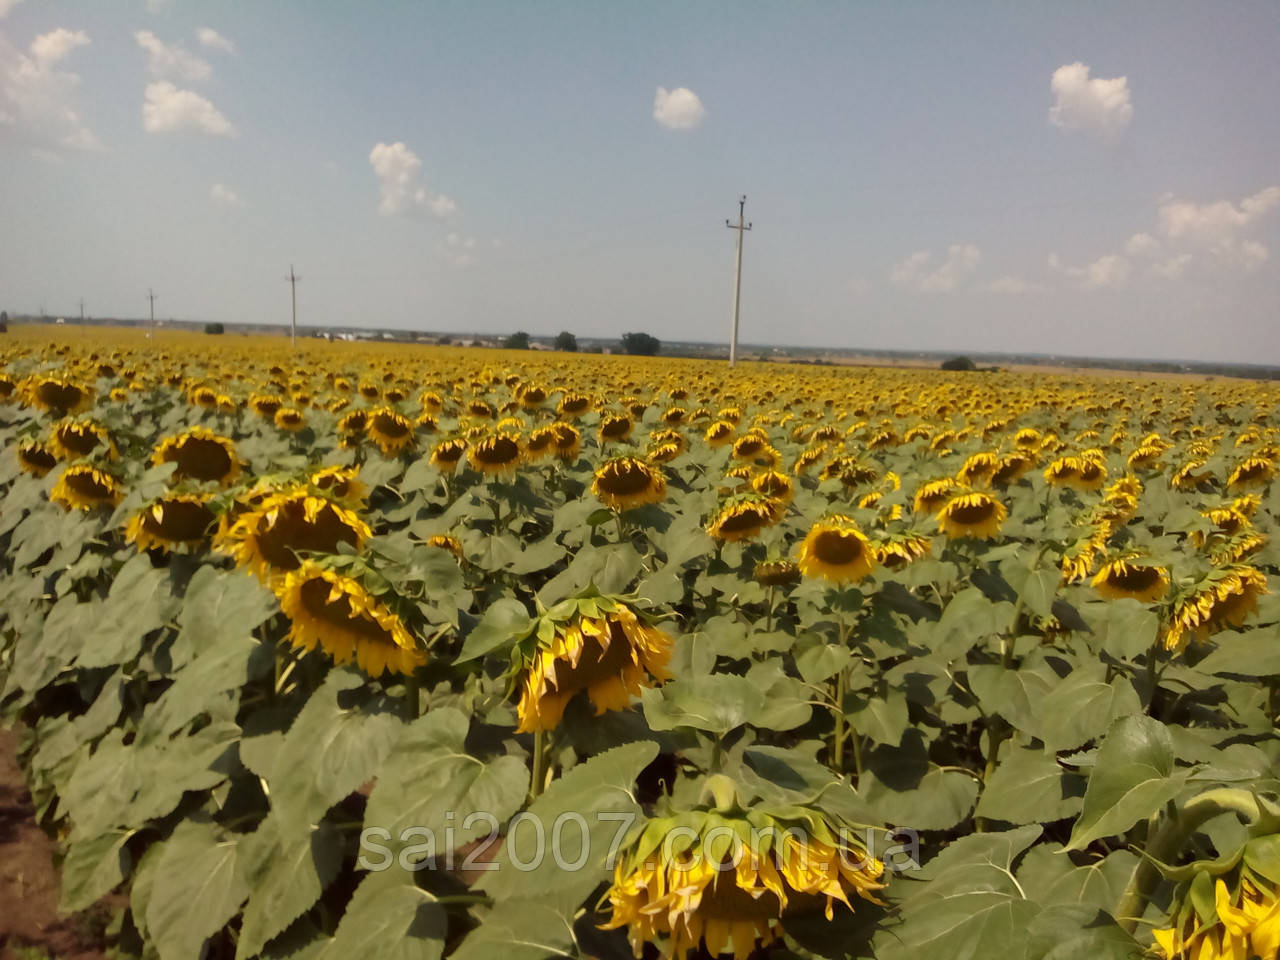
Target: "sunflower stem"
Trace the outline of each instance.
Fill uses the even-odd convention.
[[[620,512],[615,510],[614,513],[618,538],[618,543],[624,543],[626,540],[625,526]]]
[[[409,721],[416,720],[420,715],[420,682],[416,674],[410,674],[405,680],[405,695],[406,717]]]
[[[547,776],[548,733],[544,731],[536,731],[534,735],[534,743],[533,766],[530,789],[530,800],[535,799],[542,794],[546,784]]]
[[[775,588],[773,584],[769,584],[767,594],[766,609],[765,632],[768,633],[772,631],[772,627],[774,607],[774,594]]]
[[[842,774],[844,766],[844,742],[846,738],[847,723],[844,710],[844,701],[848,679],[846,669],[842,668],[837,674],[834,683],[833,708],[834,726],[832,750],[832,767],[837,774]]]

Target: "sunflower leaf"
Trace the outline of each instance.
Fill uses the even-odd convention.
[[[490,605],[479,622],[468,634],[456,662],[461,663],[476,659],[507,645],[514,644],[527,635],[534,625],[534,618],[530,617],[524,604],[513,598],[504,597],[497,600]]]
[[[447,922],[444,909],[434,902],[430,894],[414,885],[414,874],[394,868],[369,873],[362,879],[346,909],[334,935],[320,955],[320,960],[344,960],[348,958],[377,957],[383,960],[437,960],[443,953]]]
[[[244,852],[236,835],[226,833],[211,823],[188,820],[181,823],[164,845],[151,877],[145,911],[146,928],[159,953],[160,960],[188,960],[201,955],[204,942],[226,924],[238,911],[250,892],[243,865]]]
[[[508,960],[546,960],[557,957],[570,958],[579,955],[570,949],[574,941],[572,907],[567,912],[553,897],[546,900],[507,900],[485,914],[479,927],[469,934],[455,953],[451,954],[451,960],[489,960],[497,955]]]

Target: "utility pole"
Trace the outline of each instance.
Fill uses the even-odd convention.
[[[154,309],[154,302],[156,298],[151,288],[148,289],[148,297],[150,305],[150,313],[151,335],[153,339],[155,339],[156,327]]]
[[[84,318],[84,299],[80,298],[79,302],[80,316],[80,320],[83,325]]]
[[[733,300],[732,323],[729,356],[729,365],[731,369],[736,363],[736,355],[739,325],[739,317],[743,240],[745,232],[752,229],[752,224],[744,221],[744,212],[746,196],[742,195],[740,199],[740,206],[739,219],[736,225],[726,218],[726,227],[738,231],[734,295]]]
[[[296,350],[296,283],[303,278],[295,276],[293,265],[291,264],[289,277],[284,278],[290,282],[291,286],[292,319],[291,322],[291,342],[292,348]]]

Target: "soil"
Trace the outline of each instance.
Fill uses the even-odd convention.
[[[0,728],[0,960],[26,960],[46,956],[60,960],[105,960],[101,938],[94,933],[95,922],[83,915],[61,916],[57,911],[60,893],[60,877],[54,865],[55,844],[36,823],[31,798],[16,758],[19,735],[13,731]]]

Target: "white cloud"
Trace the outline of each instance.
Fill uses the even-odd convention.
[[[981,257],[979,249],[974,244],[955,244],[948,247],[947,256],[943,263],[931,272],[926,269],[931,259],[930,251],[917,251],[898,264],[891,273],[890,280],[894,285],[928,293],[952,292],[963,279],[975,270]]]
[[[1068,266],[1063,263],[1055,252],[1050,255],[1048,262],[1050,267],[1065,274],[1079,283],[1082,288],[1092,290],[1124,287],[1132,273],[1132,264],[1128,259],[1117,254],[1106,254],[1083,266]]]
[[[1125,245],[1125,253],[1132,257],[1140,257],[1156,253],[1160,248],[1160,242],[1149,233],[1141,232],[1132,235]]]
[[[17,139],[38,148],[66,148],[86,150],[100,147],[98,140],[81,119],[74,105],[80,77],[59,67],[77,48],[90,44],[90,39],[85,32],[59,28],[35,38],[25,54],[13,46],[0,34],[0,127]]]
[[[11,11],[15,7],[23,0],[0,0],[0,19],[4,19]]]
[[[1004,275],[982,288],[988,292],[1009,295],[1018,295],[1042,292],[1048,289],[1042,285],[1010,275]]]
[[[1182,277],[1186,268],[1193,261],[1193,255],[1188,253],[1180,253],[1151,266],[1150,273],[1157,278],[1168,280],[1176,280]]]
[[[149,69],[154,76],[161,77],[174,75],[189,81],[205,80],[211,75],[212,69],[207,62],[190,53],[180,44],[165,44],[149,30],[139,30],[134,34],[136,42],[149,54]]]
[[[198,41],[202,46],[230,54],[235,54],[235,47],[234,43],[220,34],[215,29],[208,27],[201,27],[197,32]]]
[[[226,207],[241,207],[246,205],[241,197],[231,188],[221,183],[215,183],[210,192],[210,198],[216,205]]]
[[[380,142],[371,149],[369,160],[378,181],[380,195],[379,212],[384,215],[392,216],[410,213],[426,214],[443,219],[456,212],[456,204],[450,197],[428,191],[423,177],[421,159],[401,141],[390,144]]]
[[[696,128],[705,117],[706,111],[699,97],[689,89],[682,87],[671,90],[658,86],[654,102],[653,117],[663,126],[673,130],[686,130]]]
[[[1261,265],[1269,258],[1269,249],[1260,243],[1255,241],[1246,241],[1241,244],[1241,253],[1244,259],[1245,269],[1250,270]]]
[[[1225,200],[1202,204],[1163,198],[1158,214],[1160,230],[1169,241],[1206,251],[1222,263],[1247,270],[1253,270],[1268,258],[1266,248],[1256,241],[1247,239],[1242,235],[1280,206],[1280,186],[1270,186],[1242,200],[1237,204]]]
[[[1049,110],[1049,119],[1054,125],[1066,130],[1078,130],[1108,138],[1114,138],[1124,131],[1131,122],[1133,111],[1126,77],[1109,78],[1090,77],[1090,68],[1079,61],[1060,67],[1053,73],[1050,86],[1054,101]]]
[[[143,124],[146,131],[154,133],[192,131],[215,136],[236,137],[236,130],[223,114],[208,100],[193,91],[176,88],[170,81],[159,81],[148,84],[145,90],[145,101],[143,107]]]

